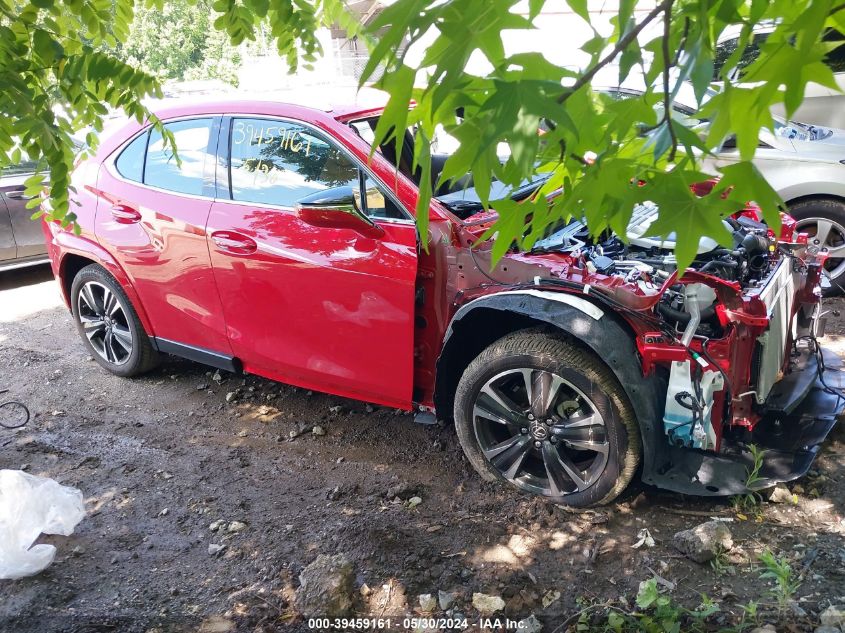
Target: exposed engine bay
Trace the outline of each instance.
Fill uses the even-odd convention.
[[[784,214],[783,231],[779,237],[763,222],[758,208],[752,206],[722,221],[733,239],[732,247],[725,247],[707,237],[700,239],[695,259],[680,280],[675,255],[675,234],[660,238],[650,237],[649,229],[658,216],[655,205],[643,204],[634,209],[625,241],[609,232],[593,239],[583,222],[573,221],[534,245],[532,253],[565,253],[596,277],[623,280],[626,287],[635,287],[650,299],[637,304],[643,323],[653,323],[653,330],[637,338],[645,372],[661,367],[669,374],[663,417],[664,432],[672,446],[720,451],[723,436],[734,427],[753,430],[776,383],[788,373],[791,360],[799,356],[798,341],[819,335],[815,321],[819,264],[807,280],[808,263],[806,237],[795,243],[794,221]],[[620,285],[614,299],[625,304]]]
[[[662,291],[654,309],[666,323],[661,336],[648,337],[645,342],[676,341],[682,348],[690,349],[694,339],[705,340],[722,338],[725,334],[725,325],[717,316],[718,299],[715,288],[705,283],[670,283],[677,273],[674,233],[662,239],[649,236],[649,229],[659,213],[653,204],[643,204],[634,209],[627,233],[627,244],[616,235],[608,234],[592,240],[583,222],[572,222],[535,245],[534,252],[566,252],[583,258],[589,272],[624,278],[626,282],[641,284],[652,290],[660,287]],[[717,449],[722,434],[713,423],[717,399],[724,396],[728,380],[723,370],[700,354],[693,351],[690,358],[670,360],[668,385],[663,418],[665,433],[673,445],[709,450]],[[727,249],[710,238],[702,237],[691,269],[737,285],[742,290],[764,287],[779,268],[778,239],[752,208],[723,221],[732,238],[733,246]],[[779,323],[772,337],[785,346],[785,323]],[[770,390],[771,384],[764,382],[763,386]]]
[[[595,240],[591,239],[586,224],[576,220],[535,244],[532,252],[555,252],[584,253],[590,270],[604,274],[621,274],[634,281],[644,272],[666,278],[678,268],[674,254],[676,237],[673,232],[664,239],[648,237],[649,228],[657,218],[658,208],[647,202],[635,208],[627,232],[627,244],[616,235],[606,234]],[[724,248],[711,238],[705,237],[700,240],[696,258],[691,267],[703,273],[708,273],[730,281],[749,283],[761,280],[769,272],[771,261],[770,252],[776,250],[777,240],[766,224],[753,215],[755,211],[749,210],[743,214],[722,221],[733,237],[733,248]]]

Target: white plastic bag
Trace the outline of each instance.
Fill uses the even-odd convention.
[[[0,470],[0,579],[15,579],[39,573],[53,561],[57,550],[53,545],[45,544],[32,545],[41,533],[50,534],[70,535],[85,515],[82,492],[77,489],[64,486],[51,479],[34,476],[18,470]]]

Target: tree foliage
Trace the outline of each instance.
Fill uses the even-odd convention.
[[[0,171],[25,159],[36,160],[50,180],[49,216],[68,225],[75,220],[68,191],[69,174],[76,156],[72,133],[89,127],[88,145],[96,145],[96,131],[102,130],[104,118],[113,110],[120,110],[139,120],[148,119],[158,123],[142,102],[146,97],[160,97],[162,93],[156,77],[116,57],[113,51],[130,37],[130,28],[137,9],[143,6],[162,12],[165,0],[148,0],[143,5],[132,0],[0,0],[0,123]],[[343,11],[342,0],[214,0],[212,27],[227,34],[233,46],[255,39],[261,25],[269,24],[269,36],[277,52],[286,58],[292,71],[315,60],[321,51],[316,32],[320,24],[343,23],[353,30],[356,26]],[[44,178],[38,174],[27,181],[27,195],[38,195]]]
[[[489,234],[498,233],[493,256],[500,257],[514,242],[528,248],[552,226],[571,216],[585,218],[593,234],[611,228],[624,236],[634,205],[648,200],[658,204],[661,213],[652,228],[657,236],[677,231],[679,265],[691,262],[702,234],[731,245],[720,218],[741,208],[750,199],[760,203],[770,224],[778,226],[780,199],[752,164],[760,129],[772,126],[771,105],[784,102],[788,116],[797,109],[809,81],[837,89],[832,72],[822,61],[830,46],[821,40],[826,27],[845,26],[845,7],[840,0],[659,0],[636,15],[637,0],[620,0],[612,34],[603,37],[596,29],[582,49],[591,59],[579,72],[553,64],[539,53],[508,53],[502,42],[503,31],[536,29],[544,7],[557,3],[529,0],[527,14],[519,14],[519,0],[397,0],[374,21],[372,29],[381,33],[363,77],[364,82],[382,65],[386,71],[378,83],[391,94],[391,101],[377,129],[377,140],[392,140],[394,130],[415,129],[414,155],[425,183],[430,177],[429,141],[440,126],[460,141],[460,147],[447,161],[440,177],[442,183],[471,171],[481,199],[499,212],[500,218]],[[741,161],[720,169],[721,182],[710,195],[698,197],[689,186],[707,178],[700,159],[716,152],[729,135],[735,135]],[[605,66],[618,68],[618,82],[640,73],[647,88],[641,99],[615,100],[592,90],[592,80]],[[491,177],[513,186],[540,175],[548,176],[541,193],[563,190],[549,206],[543,194],[525,203],[490,199]],[[704,131],[670,115],[680,81],[691,81],[700,104],[696,117],[710,120]],[[740,28],[739,46],[718,71],[725,87],[709,100],[702,99],[713,77],[716,43],[729,28]],[[757,60],[746,68],[742,85],[729,80],[759,24],[773,25]],[[482,54],[492,69],[482,77],[465,71],[472,54]],[[409,64],[405,38],[414,46],[429,39],[419,64]],[[588,23],[587,0],[566,0],[570,9]],[[510,157],[501,162],[496,149],[501,142],[509,145]],[[423,186],[418,211],[427,208],[430,188]],[[416,100],[416,108],[407,109],[408,99]],[[421,226],[428,214],[419,213]]]
[[[139,6],[126,42],[118,42],[113,52],[116,57],[135,67],[140,68],[162,80],[179,80],[199,78],[219,79],[236,85],[236,71],[241,62],[241,53],[238,47],[232,46],[226,34],[213,28],[214,13],[211,0],[198,0],[191,2],[184,0],[165,2],[160,9],[155,6]]]
[[[414,159],[423,172],[419,210],[426,210],[431,192],[430,140],[441,125],[461,146],[447,161],[439,180],[446,181],[471,172],[482,200],[500,212],[494,256],[500,257],[514,242],[528,248],[551,226],[571,216],[585,217],[594,234],[609,228],[623,235],[635,203],[652,200],[661,209],[655,233],[677,232],[679,263],[690,262],[702,234],[727,243],[728,235],[719,219],[753,199],[760,203],[769,222],[777,226],[779,199],[751,163],[761,127],[772,127],[771,105],[783,102],[789,115],[800,105],[808,81],[836,88],[831,71],[822,63],[829,46],[821,36],[830,25],[845,31],[845,7],[840,0],[655,0],[639,11],[637,0],[620,0],[610,35],[597,32],[583,47],[591,61],[579,71],[556,65],[537,53],[511,53],[502,44],[503,31],[536,29],[547,0],[395,0],[369,27],[374,49],[362,81],[385,71],[378,82],[392,96],[376,132],[379,139],[403,140],[394,130],[415,129]],[[161,94],[156,78],[109,53],[129,39],[131,22],[137,10],[163,11],[164,0],[149,0],[143,6],[131,0],[0,0],[0,151],[0,170],[26,156],[41,161],[51,180],[51,216],[67,223],[74,219],[66,189],[73,156],[71,132],[89,126],[98,131],[109,109],[120,109],[137,118],[150,117],[140,100]],[[341,0],[213,0],[210,21],[235,47],[264,33],[293,71],[320,54],[317,27],[340,23],[352,34],[359,28]],[[720,169],[721,182],[710,195],[698,198],[689,185],[706,178],[700,159],[715,152],[729,135],[735,135],[741,161]],[[598,71],[616,66],[620,83],[630,75],[641,74],[647,88],[642,98],[619,101],[593,92],[591,84]],[[691,81],[699,101],[698,117],[710,121],[703,131],[670,115],[680,81]],[[513,186],[539,175],[548,177],[539,195],[523,203],[490,199],[492,178]],[[718,39],[730,28],[740,28],[739,46],[717,70],[725,88],[706,102],[703,97],[712,77]],[[758,25],[773,25],[757,59],[744,69],[743,84],[729,81]],[[492,69],[481,76],[465,70],[472,55],[483,55]],[[418,65],[409,63],[405,45],[418,45],[430,40]],[[590,24],[587,0],[565,0],[573,12]],[[509,158],[502,162],[496,150],[501,142],[510,148]],[[549,206],[543,194],[563,189]],[[427,212],[418,214],[422,234],[426,232]],[[39,190],[38,177],[28,182],[30,194]]]

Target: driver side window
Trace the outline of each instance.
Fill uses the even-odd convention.
[[[230,141],[230,174],[231,198],[236,201],[268,204],[292,209],[297,201],[309,195],[335,188],[350,187],[357,193],[356,198],[359,208],[373,218],[407,218],[370,179],[366,179],[365,195],[361,194],[362,177],[356,163],[335,145],[305,126],[292,122],[254,118],[236,118],[232,121]]]

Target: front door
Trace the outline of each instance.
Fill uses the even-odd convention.
[[[296,122],[257,118],[233,118],[224,124],[220,151],[230,170],[217,180],[227,183],[212,207],[208,225],[208,244],[215,276],[221,296],[231,347],[246,369],[291,384],[398,407],[410,407],[412,395],[415,278],[417,262],[416,224],[381,184],[374,181],[355,160],[325,135]],[[384,232],[379,238],[352,228],[317,226],[302,221],[294,208],[297,201],[313,193],[352,186],[361,208]]]

